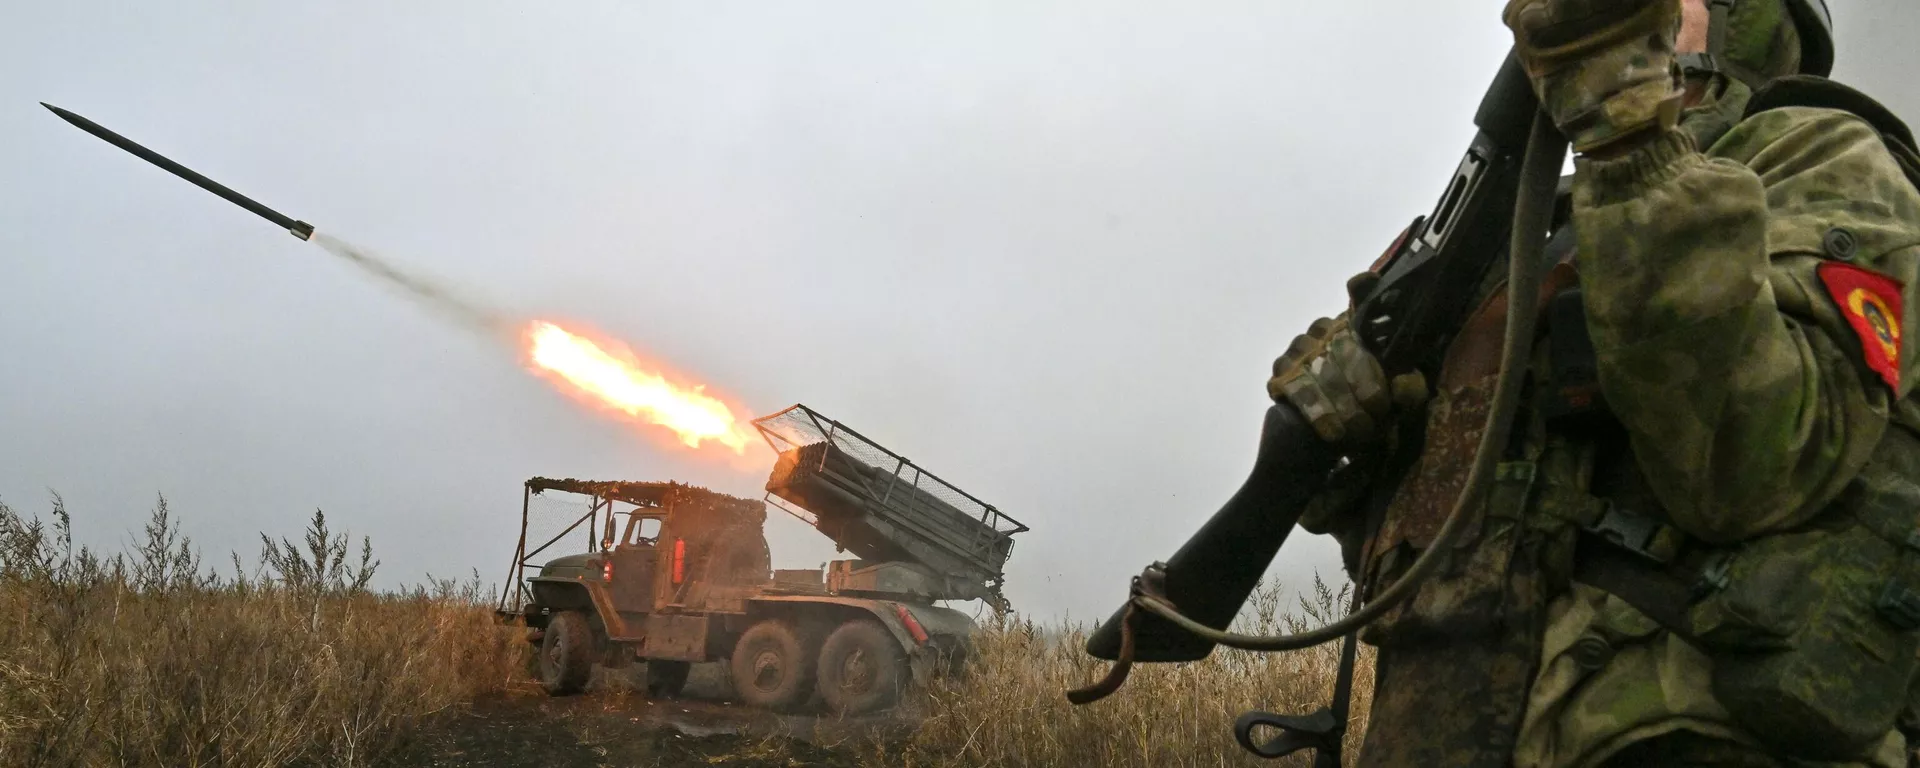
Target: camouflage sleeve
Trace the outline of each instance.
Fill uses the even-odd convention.
[[[1750,116],[1702,154],[1687,134],[1676,131],[1622,158],[1578,161],[1574,191],[1580,271],[1604,394],[1627,429],[1644,475],[1678,528],[1709,541],[1731,541],[1801,523],[1837,496],[1883,433],[1894,392],[1863,364],[1861,342],[1814,274],[1819,262],[1834,254],[1833,232],[1844,232],[1854,243],[1843,258],[1894,277],[1906,285],[1906,319],[1912,319],[1920,198],[1870,125],[1844,112],[1788,107]],[[1899,358],[1911,372],[1913,355]]]

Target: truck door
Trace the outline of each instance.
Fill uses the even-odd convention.
[[[612,566],[612,579],[608,589],[616,610],[624,614],[650,612],[653,607],[653,585],[657,543],[661,522],[658,518],[630,515],[623,537],[607,555]]]

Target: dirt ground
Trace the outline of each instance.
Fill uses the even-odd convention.
[[[774,714],[731,703],[724,677],[715,670],[696,667],[684,695],[672,700],[650,701],[620,673],[596,669],[596,684],[581,696],[551,698],[530,682],[508,695],[479,702],[442,725],[421,734],[398,765],[413,768],[600,768],[711,766],[740,766],[744,768],[853,768],[860,754],[871,754],[878,744],[901,737],[911,725],[906,714],[853,719]]]

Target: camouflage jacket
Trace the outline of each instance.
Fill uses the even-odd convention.
[[[1750,91],[1725,80],[1675,131],[1620,159],[1577,161],[1566,224],[1573,225],[1539,301],[1577,286],[1608,426],[1561,429],[1552,423],[1551,345],[1574,330],[1548,316],[1531,373],[1536,384],[1494,486],[1447,564],[1414,598],[1362,635],[1382,654],[1362,765],[1595,766],[1632,744],[1681,729],[1745,745],[1760,743],[1715,699],[1710,658],[1627,603],[1572,576],[1577,530],[1609,503],[1641,509],[1685,547],[1708,551],[1816,525],[1861,496],[1862,476],[1890,428],[1920,429],[1920,409],[1906,399],[1917,376],[1912,325],[1920,257],[1920,196],[1874,127],[1856,115],[1832,109],[1787,107],[1745,114]],[[1419,449],[1356,462],[1301,524],[1341,538],[1350,570],[1372,590],[1386,584],[1428,544],[1459,489],[1486,414],[1507,298],[1491,275],[1479,310],[1452,343],[1423,421],[1398,441]],[[1872,743],[1829,765],[1906,766],[1904,735],[1890,727]]]

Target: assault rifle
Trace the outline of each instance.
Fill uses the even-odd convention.
[[[1478,108],[1474,122],[1479,130],[1431,213],[1413,219],[1380,266],[1378,283],[1353,308],[1351,325],[1390,377],[1415,371],[1436,382],[1441,353],[1470,313],[1476,287],[1492,267],[1506,260],[1522,178],[1522,165],[1539,105],[1525,73],[1510,53]],[[1252,474],[1216,514],[1167,561],[1152,565],[1134,582],[1136,595],[1145,589],[1198,623],[1217,630],[1226,629],[1274,558],[1309,501],[1320,491],[1339,458],[1335,448],[1321,442],[1295,407],[1280,402],[1267,410]],[[1208,656],[1215,644],[1155,614],[1131,612],[1131,601],[1091,635],[1086,652],[1101,659],[1155,662],[1194,661]],[[1122,631],[1130,616],[1131,633]]]

